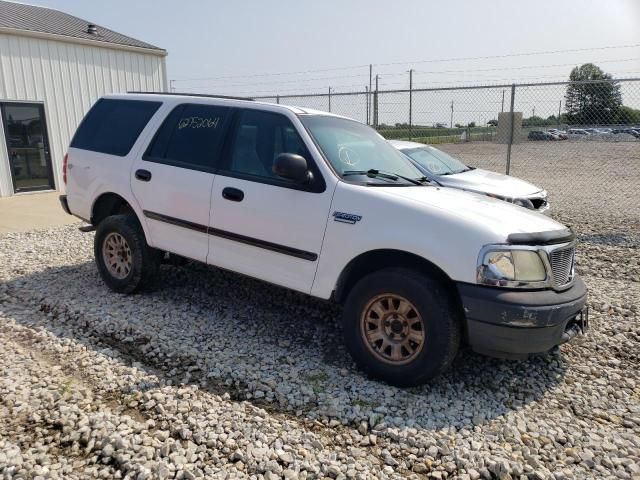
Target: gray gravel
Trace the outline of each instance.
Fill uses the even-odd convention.
[[[640,202],[638,196],[640,181],[640,140],[628,141],[566,141],[525,141],[513,145],[511,153],[510,174],[547,190],[554,214],[561,213],[570,225],[591,224],[587,230],[602,233],[602,229],[618,231],[631,231],[640,232]],[[506,172],[507,145],[490,142],[470,142],[457,144],[436,145],[473,166],[502,173]]]
[[[100,280],[91,256],[93,235],[80,233],[74,226],[0,237],[0,453],[0,473],[6,478],[391,478],[529,479],[640,478],[640,231],[626,226],[594,227],[576,214],[572,218],[580,236],[579,267],[590,288],[591,334],[561,348],[561,353],[520,362],[497,361],[464,351],[448,373],[426,387],[402,390],[369,380],[356,369],[342,345],[338,308],[315,299],[205,266],[163,267],[158,289],[143,295],[126,296],[110,293]]]

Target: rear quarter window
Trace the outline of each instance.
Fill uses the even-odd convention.
[[[144,101],[140,100],[100,99],[87,114],[78,129],[72,141],[70,147],[118,156],[127,156],[145,126],[161,105],[161,102]]]

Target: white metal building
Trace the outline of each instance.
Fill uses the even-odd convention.
[[[0,196],[8,196],[18,193],[42,190],[63,189],[62,164],[66,149],[77,126],[96,99],[107,93],[134,91],[167,91],[165,50],[56,10],[0,0]]]

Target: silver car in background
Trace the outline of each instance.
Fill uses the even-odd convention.
[[[414,142],[391,140],[390,143],[408,157],[428,179],[442,186],[460,189],[488,195],[541,213],[546,212],[549,208],[546,191],[530,183],[514,177],[468,166],[459,160],[440,150],[431,146]]]

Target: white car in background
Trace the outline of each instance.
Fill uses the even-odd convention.
[[[430,180],[442,186],[460,189],[490,196],[542,213],[548,210],[547,192],[539,187],[520,179],[510,176],[468,166],[459,160],[438,149],[431,146],[415,142],[391,140],[390,143],[408,157],[423,174]]]
[[[573,128],[568,130],[568,135],[573,136],[587,136],[592,135],[592,132],[588,131],[587,129]]]

